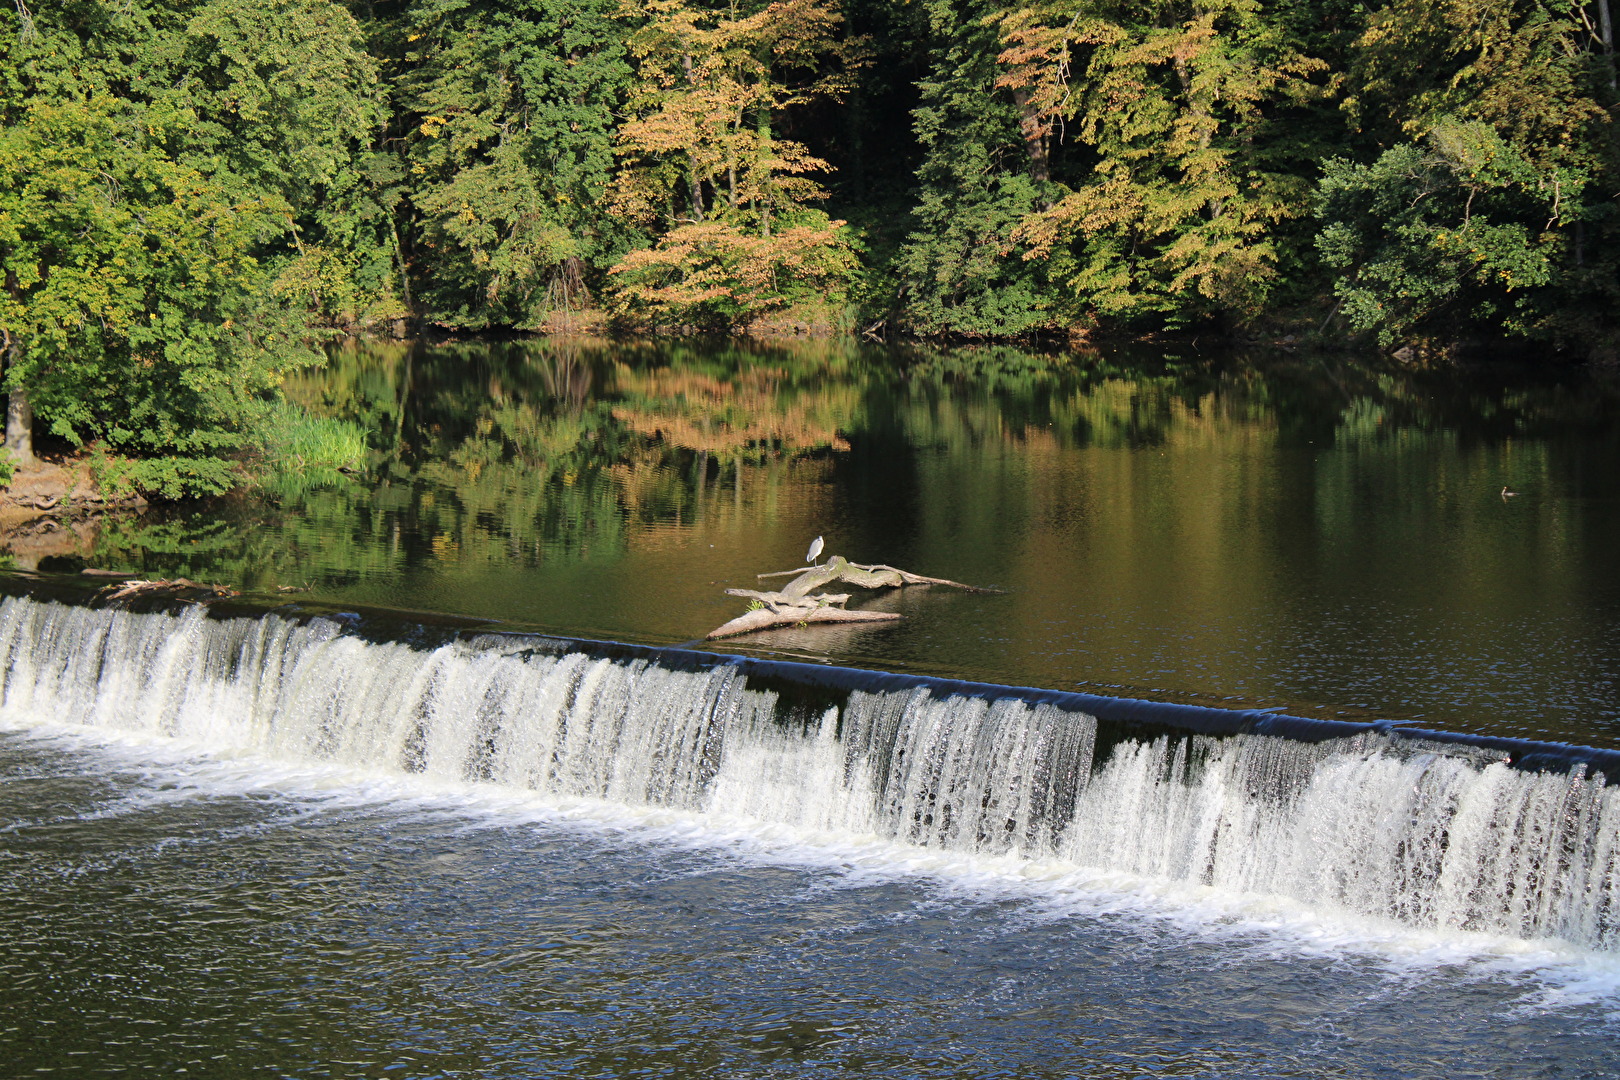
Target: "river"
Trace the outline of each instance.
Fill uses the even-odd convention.
[[[0,1047],[20,1075],[381,1076],[1620,1076],[1620,800],[1601,781],[1512,768],[1498,751],[1366,733],[1310,743],[1261,734],[1121,733],[1065,697],[853,674],[828,691],[815,665],[1620,748],[1620,584],[1611,538],[1620,534],[1620,401],[1612,379],[1507,370],[1398,371],[1341,357],[1047,354],[988,348],[894,354],[842,346],[696,348],[550,343],[339,349],[328,369],[289,388],[300,401],[363,427],[373,448],[364,476],[291,476],[257,498],[114,525],[42,574],[97,566],[228,583],[277,616],[96,612],[14,597],[0,611],[7,680],[0,715],[0,914],[7,926]],[[875,600],[908,617],[879,629],[801,627],[703,648],[696,639],[743,608],[721,591],[797,565],[818,533],[830,553],[1002,589],[991,595],[917,589]],[[453,615],[495,635],[365,632],[385,610],[397,627]],[[531,636],[530,631],[656,647],[606,652]]]

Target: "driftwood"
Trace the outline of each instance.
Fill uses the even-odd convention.
[[[118,584],[107,585],[98,591],[97,596],[109,602],[126,600],[139,596],[168,596],[196,603],[207,603],[213,600],[240,595],[236,591],[222,586],[199,583],[183,577],[174,579],[162,580],[130,579]]]
[[[754,606],[741,616],[728,622],[706,636],[711,640],[779,626],[818,623],[846,623],[892,621],[903,617],[899,613],[845,610],[850,595],[811,592],[839,581],[864,588],[889,588],[910,585],[942,585],[978,592],[998,591],[915,574],[889,566],[853,564],[840,556],[832,556],[824,565],[758,575],[761,579],[797,575],[794,580],[776,592],[727,588],[727,594],[751,599]]]
[[[782,606],[784,602],[784,594],[780,592],[766,592],[751,590],[730,588],[725,590],[726,594],[757,600],[768,607]],[[843,606],[848,602],[850,594],[816,594],[804,599],[813,600],[819,606]],[[793,600],[792,604],[798,607],[798,600]]]
[[[865,588],[903,587],[907,585],[939,585],[980,593],[993,593],[1001,590],[970,585],[944,579],[923,576],[882,564],[869,565],[848,563],[840,556],[819,567],[811,567],[757,575],[761,579],[819,572],[826,575],[824,579],[810,582],[805,588],[812,588],[832,580],[842,580]],[[793,589],[801,584],[796,580],[786,588]]]
[[[808,607],[801,610],[786,609],[774,610],[766,606],[751,610],[721,626],[707,635],[708,639],[729,637],[773,627],[807,625],[813,623],[843,623],[893,621],[904,617],[898,613],[867,611],[852,611],[830,606]]]

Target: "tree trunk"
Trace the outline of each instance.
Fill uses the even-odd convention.
[[[772,130],[769,110],[761,105],[756,112],[756,145],[755,152],[761,160],[768,160],[771,152]],[[760,220],[762,235],[769,240],[771,236],[771,194],[768,190],[761,201]]]
[[[844,582],[864,588],[892,588],[910,585],[942,585],[978,592],[998,591],[915,574],[882,564],[873,565],[851,564],[844,557],[834,555],[823,565],[767,574],[759,574],[760,578],[795,576],[781,591],[773,592],[728,588],[726,594],[753,600],[757,606],[706,635],[710,639],[728,637],[779,626],[796,626],[820,623],[886,622],[903,618],[899,613],[875,611],[845,610],[850,594],[816,593],[812,591],[835,582]]]
[[[688,187],[692,213],[695,221],[701,223],[705,217],[701,178],[697,174],[697,163],[694,155],[688,152]],[[697,83],[692,56],[684,53],[681,59],[682,67],[689,85],[696,87]]]
[[[19,386],[9,391],[4,445],[5,449],[18,465],[31,465],[35,459],[32,446],[33,411],[26,389]],[[8,331],[0,331],[3,336],[3,349],[0,353],[0,378],[14,370],[21,358],[22,347],[20,339]],[[17,299],[16,278],[8,273],[6,284],[14,299]]]
[[[781,590],[781,595],[790,598],[803,597],[815,588],[839,581],[865,588],[886,588],[910,585],[942,585],[980,593],[996,593],[998,589],[968,585],[950,580],[919,575],[883,564],[853,564],[841,556],[831,556],[821,566],[756,575],[761,579],[798,575],[796,579]]]
[[[706,635],[709,640],[734,636],[774,627],[807,625],[817,623],[892,622],[904,617],[897,613],[866,611],[849,611],[833,607],[808,608],[802,611],[774,611],[762,607],[745,613]]]
[[[1600,33],[1608,76],[1608,80],[1611,90],[1618,88],[1614,53],[1612,23],[1608,0],[1598,0],[1598,5],[1600,20]]]
[[[1050,167],[1046,140],[1047,128],[1029,93],[1018,89],[1014,94],[1015,103],[1020,113],[1019,126],[1025,142],[1029,165],[1029,173],[1032,180],[1042,192],[1042,206],[1049,210],[1051,204],[1044,198],[1044,192],[1050,181]]]
[[[705,216],[701,180],[697,177],[695,161],[689,158],[689,195],[693,217],[696,222],[703,223]]]
[[[393,248],[399,273],[403,300],[407,311],[414,317],[414,303],[411,291],[409,277],[409,269],[403,251],[398,228],[397,215],[390,210],[390,223],[392,232]]]
[[[32,444],[33,413],[26,389],[17,386],[9,391],[5,433],[5,449],[18,465],[32,465],[35,460]]]

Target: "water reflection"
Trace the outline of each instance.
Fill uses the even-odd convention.
[[[931,673],[1194,701],[1282,706],[1315,715],[1387,715],[1437,726],[1620,744],[1620,588],[1611,546],[1620,529],[1620,383],[1611,376],[1557,378],[1520,372],[1396,371],[1339,357],[1035,353],[999,347],[891,353],[826,342],[800,347],[542,341],[438,346],[348,345],[288,392],[318,412],[363,426],[373,451],[365,476],[287,477],[260,498],[112,523],[53,564],[70,570],[86,562],[264,590],[305,586],[325,600],[469,614],[578,634],[660,643],[690,641],[739,612],[721,589],[800,564],[807,539],[825,533],[829,553],[1010,590],[998,598],[917,592],[886,600],[911,617],[886,629],[784,631],[740,647]]]

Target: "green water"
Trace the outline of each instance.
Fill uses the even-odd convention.
[[[856,601],[908,616],[884,628],[804,627],[731,640],[724,649],[939,675],[1199,703],[1285,708],[1304,715],[1411,719],[1425,726],[1620,745],[1620,377],[1498,369],[1406,371],[1335,355],[1204,356],[1190,347],[1123,354],[1039,354],[1008,349],[890,352],[844,345],[719,347],[548,342],[340,348],[326,369],[289,387],[295,400],[363,428],[371,451],[362,476],[316,470],[280,478],[261,494],[110,524],[39,568],[73,573],[85,565],[211,581],[286,600],[458,614],[581,636],[660,644],[692,642],[744,609],[725,587],[756,587],[756,574],[802,566],[808,541],[824,534],[828,553],[1006,590],[993,596],[926,589]]]

